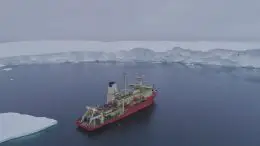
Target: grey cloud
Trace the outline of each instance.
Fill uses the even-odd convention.
[[[207,40],[208,39],[237,39],[248,40],[252,39],[260,40],[260,19],[258,15],[260,14],[260,1],[254,0],[189,0],[40,0],[0,0],[0,40],[26,40],[49,39],[77,39],[100,40],[154,40],[199,39]]]

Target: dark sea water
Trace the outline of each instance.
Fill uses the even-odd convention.
[[[0,146],[108,146],[116,145],[133,146],[159,146],[163,145],[176,146],[260,146],[260,81],[256,73],[252,74],[244,71],[247,69],[228,68],[199,66],[194,68],[179,64],[162,65],[156,64],[115,65],[111,64],[89,64],[79,63],[77,64],[27,65],[13,67],[13,70],[8,72],[0,71],[0,113],[5,112],[15,112],[57,119],[58,124],[55,126],[37,134],[10,141],[0,144]],[[155,84],[159,91],[155,105],[130,117],[97,132],[89,133],[77,129],[75,125],[75,120],[85,112],[85,105],[104,104],[107,87],[107,83],[112,80],[116,81],[120,87],[123,87],[123,72],[127,72],[129,77],[129,82],[133,80],[136,73],[144,74],[147,81]],[[9,78],[13,78],[12,82]]]

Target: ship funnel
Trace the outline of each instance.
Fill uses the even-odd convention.
[[[118,92],[118,90],[116,82],[112,81],[108,83],[107,99],[107,103],[112,102],[110,101],[114,100],[116,92],[117,94]]]

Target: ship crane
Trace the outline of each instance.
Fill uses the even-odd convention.
[[[98,111],[96,108],[88,106],[86,106],[87,111],[91,111],[92,113],[91,117],[93,117],[94,113]],[[86,113],[82,116],[81,121],[82,123],[87,116],[87,113]]]

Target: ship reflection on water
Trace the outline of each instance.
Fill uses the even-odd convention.
[[[115,132],[122,132],[136,127],[136,125],[141,125],[145,126],[149,125],[150,122],[152,122],[151,120],[153,116],[157,105],[155,103],[148,107],[147,108],[137,112],[130,116],[111,124],[109,124],[101,128],[91,132],[88,132],[83,129],[79,128],[76,129],[83,134],[87,135],[90,138],[100,135],[106,132],[112,133]]]

